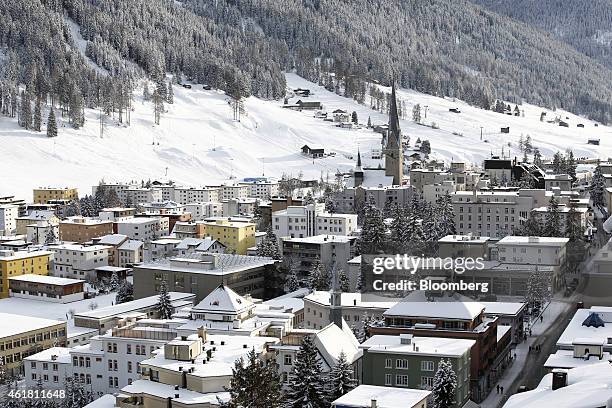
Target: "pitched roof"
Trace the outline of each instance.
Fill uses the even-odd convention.
[[[395,83],[392,84],[391,100],[391,104],[389,112],[389,137],[387,143],[387,148],[393,147],[398,148],[401,144],[401,131],[399,123],[398,111],[397,104],[395,87]]]
[[[597,327],[604,327],[605,325],[604,321],[601,318],[598,313],[590,313],[588,317],[583,321],[582,326],[599,328]]]
[[[209,294],[199,303],[192,309],[197,312],[222,313],[239,313],[255,306],[254,303],[239,295],[227,286],[220,285]]]

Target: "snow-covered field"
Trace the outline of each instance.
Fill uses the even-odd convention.
[[[279,177],[284,173],[296,175],[301,171],[308,178],[314,178],[352,168],[357,148],[361,149],[367,166],[370,150],[380,148],[380,135],[367,129],[343,129],[313,117],[313,111],[297,112],[282,108],[282,101],[263,101],[252,97],[245,101],[246,113],[240,122],[232,121],[232,112],[225,95],[216,91],[205,91],[197,84],[191,89],[174,86],[174,105],[167,105],[159,126],[154,125],[152,103],[142,101],[141,90],[137,91],[129,128],[108,119],[101,139],[97,110],[86,110],[86,126],[75,131],[66,123],[59,125],[59,138],[48,139],[44,132],[34,133],[20,128],[14,119],[0,117],[0,194],[14,194],[30,200],[32,187],[52,185],[78,187],[81,194],[92,192],[90,187],[103,178],[107,181],[170,179],[181,184],[200,185],[222,182],[232,176],[239,178],[265,175]],[[547,119],[560,115],[571,127],[565,128],[539,121],[541,108],[524,104],[525,117],[508,116],[471,107],[459,101],[434,97],[407,90],[400,90],[397,96],[405,101],[408,118],[401,123],[404,134],[410,135],[412,145],[417,137],[430,140],[434,157],[479,163],[492,153],[500,154],[502,145],[508,153],[507,142],[512,144],[511,156],[521,156],[517,148],[519,137],[529,134],[544,156],[551,156],[555,151],[573,148],[576,157],[587,156],[612,157],[612,129],[561,111],[548,112]],[[310,88],[314,94],[306,100],[321,101],[328,113],[338,108],[357,112],[360,122],[365,124],[369,115],[373,123],[386,123],[388,117],[354,101],[336,95],[293,74],[287,74],[288,88]],[[336,156],[313,160],[300,155],[300,148],[305,144],[324,147],[327,152],[335,152]],[[411,121],[412,107],[415,103],[428,106],[425,124],[437,123],[439,129],[418,125]],[[601,138],[601,147],[586,145],[587,138]],[[510,126],[510,134],[500,134],[500,128]],[[460,114],[448,112],[450,107],[462,110]],[[480,141],[481,125],[486,141]],[[577,123],[583,123],[585,128],[576,128]]]

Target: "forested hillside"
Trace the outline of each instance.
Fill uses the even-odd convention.
[[[470,0],[474,3],[485,7],[494,12],[507,16],[542,29],[574,47],[579,51],[599,61],[612,68],[612,0],[562,0],[519,0],[510,2],[495,0]]]
[[[158,101],[165,98],[166,72],[174,73],[175,80],[189,80],[222,89],[235,100],[251,95],[266,99],[279,99],[285,92],[284,72],[295,68],[297,73],[343,95],[366,102],[366,80],[389,84],[393,77],[403,86],[432,94],[458,97],[474,105],[489,109],[498,98],[519,103],[523,101],[550,107],[560,107],[608,123],[612,118],[612,71],[547,33],[486,10],[466,0],[246,0],[22,0],[0,2],[0,112],[15,117],[22,111],[25,119],[42,103],[52,104],[77,127],[83,125],[83,107],[102,107],[107,114],[128,112],[137,79],[145,75],[155,81]]]

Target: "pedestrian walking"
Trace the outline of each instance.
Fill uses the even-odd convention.
[[[543,322],[543,315],[540,315],[540,321]]]
[[[500,385],[498,384],[496,388],[497,388],[497,394],[501,393],[500,392]]]
[[[501,386],[500,387],[501,394],[505,393],[504,392],[504,388],[505,387]]]

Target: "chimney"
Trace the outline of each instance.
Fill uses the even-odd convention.
[[[377,408],[377,400],[375,399],[371,399],[371,408]]]
[[[412,343],[412,338],[413,338],[412,334],[400,334],[400,344],[407,345],[413,344]]]
[[[202,342],[206,342],[207,336],[207,331],[205,327],[204,326],[200,326],[202,327],[198,328],[198,335],[202,340]]]
[[[567,386],[567,372],[566,370],[558,369],[554,369],[552,375],[553,373],[552,382],[552,389],[553,391],[564,387]]]

